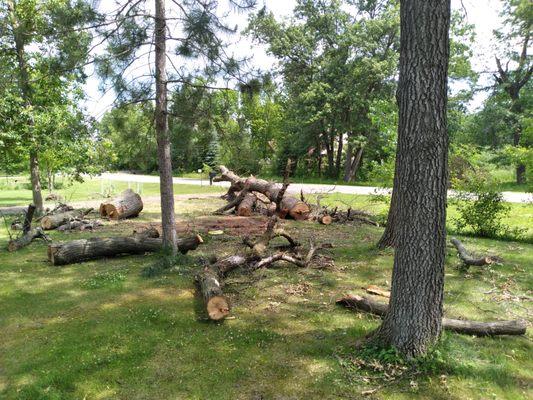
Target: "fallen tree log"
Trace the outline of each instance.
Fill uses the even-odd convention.
[[[41,219],[41,227],[45,230],[50,230],[55,229],[73,219],[82,218],[93,210],[91,207],[86,209],[79,209],[61,213],[55,214],[51,214],[46,216]]]
[[[113,220],[137,217],[143,208],[143,203],[141,197],[131,189],[127,189],[117,197],[110,201],[101,203],[99,210],[101,217],[106,217]]]
[[[197,274],[195,278],[204,301],[209,318],[216,321],[224,319],[230,313],[230,304],[228,299],[223,293],[223,279],[227,273],[233,270],[246,265],[253,260],[253,256],[234,255],[215,262],[214,264],[206,266]]]
[[[19,249],[28,245],[34,240],[38,238],[42,239],[46,241],[50,241],[49,237],[48,237],[40,227],[36,227],[38,228],[31,229],[17,238],[9,241],[8,246],[8,251],[11,252],[19,250]]]
[[[270,202],[275,203],[282,188],[279,184],[254,177],[244,178],[240,177],[228,169],[224,166],[220,166],[221,175],[213,179],[217,182],[227,181],[232,184],[224,197],[229,201],[229,204],[216,211],[220,213],[233,208],[237,210],[240,204],[247,199],[251,200],[248,196],[249,193],[258,192],[265,196]],[[282,218],[290,217],[297,220],[306,220],[311,210],[309,205],[295,197],[284,193],[284,192],[279,206],[278,215]],[[236,193],[244,191],[246,195],[239,198]]]
[[[461,242],[457,238],[452,238],[451,242],[457,250],[460,258],[464,265],[469,266],[483,266],[492,264],[499,261],[499,258],[490,256],[482,257],[476,257],[469,253]]]
[[[237,211],[237,215],[242,216],[252,216],[257,202],[257,198],[254,194],[250,193],[247,193],[237,206],[236,211]]]
[[[147,232],[135,233],[133,236],[81,239],[68,242],[49,244],[48,249],[48,259],[54,265],[63,265],[97,259],[107,257],[111,257],[128,254],[143,254],[149,252],[157,252],[163,248],[163,243],[155,229],[154,229]],[[178,250],[183,254],[195,249],[204,241],[199,234],[178,240]]]
[[[12,252],[17,250],[28,245],[35,239],[40,238],[46,241],[50,241],[49,237],[43,232],[42,228],[39,227],[34,229],[31,228],[31,225],[36,207],[32,204],[30,204],[25,212],[25,216],[23,224],[21,226],[22,230],[20,236],[14,239],[11,239],[8,243],[8,251]]]
[[[479,336],[512,335],[522,335],[526,333],[526,325],[525,321],[516,320],[504,321],[481,322],[475,321],[444,318],[442,320],[443,328],[458,333]],[[336,303],[357,310],[366,312],[380,316],[384,316],[388,310],[388,304],[375,301],[366,297],[354,295],[348,295],[336,301]]]

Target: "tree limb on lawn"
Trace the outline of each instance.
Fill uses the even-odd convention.
[[[442,322],[444,329],[458,333],[479,336],[512,335],[522,335],[526,333],[526,322],[521,320],[482,322],[466,320],[462,320],[443,318]],[[357,310],[366,312],[383,317],[387,313],[389,305],[375,301],[366,297],[354,295],[348,295],[336,301],[336,303]]]

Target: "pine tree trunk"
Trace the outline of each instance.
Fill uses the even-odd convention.
[[[401,32],[400,73],[398,93],[399,108],[398,153],[401,157],[397,164],[396,199],[394,228],[397,241],[395,253],[389,311],[376,335],[376,340],[385,346],[393,346],[408,357],[415,357],[425,353],[438,338],[442,328],[442,310],[444,279],[444,264],[446,240],[445,222],[446,214],[447,166],[448,141],[446,113],[447,91],[447,72],[449,53],[450,0],[401,0]]]
[[[167,97],[166,74],[166,27],[165,4],[165,0],[155,0],[155,8],[156,12],[155,25],[155,51],[156,99],[155,122],[157,137],[157,148],[160,177],[160,187],[163,240],[163,245],[171,249],[172,255],[177,253],[175,222],[172,167],[171,160],[171,145],[168,130]]]

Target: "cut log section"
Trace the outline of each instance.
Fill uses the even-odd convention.
[[[219,213],[235,208],[239,214],[239,205],[244,201],[249,203],[253,200],[247,195],[256,192],[265,196],[270,202],[275,203],[279,194],[283,187],[276,183],[254,177],[244,178],[240,177],[233,172],[229,170],[224,166],[220,166],[221,175],[214,178],[214,182],[227,181],[231,183],[230,187],[224,198],[228,200],[229,204],[216,211]],[[293,196],[285,194],[283,189],[278,215],[281,219],[289,217],[298,220],[306,220],[311,210],[308,204]],[[245,196],[237,196],[237,193],[245,191]],[[242,212],[246,213],[249,212],[246,205]]]
[[[247,265],[250,261],[251,257],[240,255],[235,255],[223,259],[203,268],[201,272],[196,275],[196,281],[203,298],[209,318],[216,321],[222,320],[229,315],[230,309],[230,304],[222,289],[223,285],[223,279],[227,273],[237,268]]]
[[[254,194],[250,193],[247,193],[237,206],[237,215],[242,216],[252,216],[257,202],[257,198]]]
[[[87,209],[79,209],[62,213],[56,214],[47,215],[41,219],[41,227],[45,230],[51,230],[63,225],[73,219],[82,218],[93,210],[91,207]]]
[[[36,227],[38,228],[31,229],[19,237],[15,239],[9,241],[8,246],[8,251],[11,252],[19,250],[19,249],[28,245],[35,239],[40,238],[46,241],[50,241],[49,237],[48,237],[40,227]]]
[[[519,320],[484,322],[443,318],[442,323],[444,329],[458,333],[476,336],[515,335],[522,335],[526,333],[526,322]],[[366,297],[354,295],[349,295],[337,300],[336,303],[357,310],[366,312],[380,316],[384,316],[388,310],[388,304],[375,301]]]
[[[101,217],[106,217],[113,220],[137,217],[143,208],[143,203],[141,197],[131,189],[127,189],[114,199],[110,201],[101,204],[99,210]]]
[[[467,266],[483,266],[492,264],[500,261],[498,257],[489,256],[483,257],[476,257],[469,253],[461,242],[457,238],[452,238],[451,242],[457,250],[459,257],[463,263]]]
[[[91,260],[128,254],[143,254],[149,252],[157,252],[163,248],[163,243],[158,234],[157,230],[153,229],[148,232],[137,233],[132,236],[126,237],[117,237],[99,238],[81,239],[68,242],[50,244],[48,248],[48,259],[54,265],[63,265]],[[199,234],[193,236],[178,240],[178,250],[185,255],[188,251],[194,250],[204,241]]]

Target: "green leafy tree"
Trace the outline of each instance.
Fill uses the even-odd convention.
[[[11,106],[16,103],[16,107],[2,107],[4,112],[8,109],[15,112],[7,116],[8,121],[1,124],[9,125],[7,131],[14,142],[28,153],[33,199],[37,212],[43,212],[39,165],[39,155],[43,148],[43,125],[39,121],[53,118],[57,105],[68,103],[84,78],[83,67],[91,40],[90,34],[78,28],[95,18],[89,3],[81,0],[74,1],[64,0],[8,0],[0,4],[0,47],[2,67],[5,72],[2,81],[2,88],[10,94]]]
[[[506,0],[502,14],[504,21],[504,28],[494,32],[497,39],[504,45],[505,49],[502,56],[496,56],[497,71],[494,75],[497,90],[504,92],[510,100],[509,110],[512,118],[512,140],[515,147],[521,146],[523,129],[521,117],[526,110],[531,109],[526,107],[522,94],[528,83],[533,72],[532,55],[528,54],[532,32],[533,20],[533,3],[528,0]],[[519,185],[526,182],[526,165],[517,156],[516,173],[516,180]],[[501,61],[503,57],[507,59],[506,63]]]
[[[106,52],[97,59],[98,71],[104,82],[112,85],[117,95],[117,101],[126,103],[154,101],[154,123],[157,140],[158,165],[160,177],[161,209],[162,215],[163,241],[174,255],[177,250],[176,239],[172,171],[172,159],[171,136],[169,129],[168,91],[177,86],[196,86],[196,78],[200,75],[206,76],[209,83],[220,77],[228,80],[239,79],[239,60],[227,53],[222,34],[234,33],[235,29],[226,25],[217,0],[206,0],[171,1],[167,7],[166,0],[155,0],[154,3],[142,0],[121,5],[114,12],[103,15],[99,29],[106,42]],[[256,3],[252,0],[231,0],[229,4],[242,10],[250,8]],[[147,67],[148,71],[139,72],[139,65]]]

